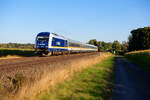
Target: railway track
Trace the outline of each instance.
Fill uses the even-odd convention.
[[[56,63],[59,62],[66,60],[73,59],[80,57],[92,55],[96,55],[99,53],[95,52],[93,53],[83,53],[79,54],[65,55],[54,56],[46,57],[26,57],[20,58],[8,59],[4,59],[0,60],[0,70],[14,68],[24,67],[28,67],[38,65],[40,65],[53,62],[53,63],[56,62]]]

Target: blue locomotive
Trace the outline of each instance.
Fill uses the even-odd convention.
[[[35,47],[37,53],[41,55],[51,55],[58,54],[71,53],[86,52],[91,52],[98,51],[98,50],[97,46],[92,45],[83,43],[69,39],[66,38],[62,36],[60,36],[54,33],[46,32],[42,32],[40,33],[36,36],[36,40]]]

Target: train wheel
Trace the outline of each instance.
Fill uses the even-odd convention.
[[[53,54],[54,53],[50,52],[49,51],[48,56],[52,56]]]
[[[42,57],[45,55],[43,53],[39,53],[39,56]]]

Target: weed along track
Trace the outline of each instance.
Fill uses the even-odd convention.
[[[48,87],[60,82],[65,79],[69,77],[76,71],[78,71],[91,65],[95,64],[100,61],[109,56],[111,55],[108,53],[84,53],[82,54],[65,55],[46,57],[35,57],[11,59],[0,60],[0,98],[3,100],[13,98],[13,100],[24,100],[25,98],[29,100],[35,100],[35,97],[40,93],[41,95],[42,91],[43,91],[48,88]]]
[[[48,57],[26,57],[22,58],[8,59],[4,59],[0,60],[0,70],[5,68],[5,69],[13,67],[11,68],[15,68],[16,66],[18,67],[23,67],[21,66],[26,67],[29,65],[30,66],[40,64],[40,65],[43,64],[48,63],[57,62],[61,61],[60,62],[65,60],[74,59],[87,56],[93,55],[97,55],[99,53],[86,53],[84,54],[85,53],[81,54],[67,55],[52,56]]]

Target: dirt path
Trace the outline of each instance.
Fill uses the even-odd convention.
[[[124,59],[120,57],[116,57],[116,63],[115,67],[116,65],[115,72],[115,87],[113,95],[112,100],[150,100],[150,75],[142,70],[142,69],[131,63]]]

